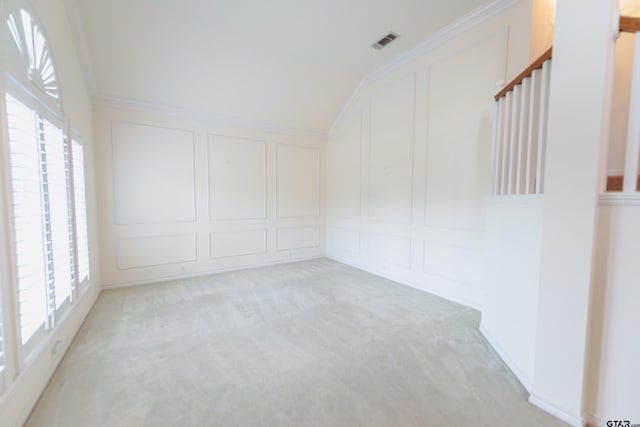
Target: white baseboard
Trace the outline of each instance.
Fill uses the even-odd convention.
[[[270,261],[259,263],[254,263],[218,269],[204,270],[196,272],[174,275],[164,276],[136,281],[131,281],[120,283],[106,284],[102,286],[103,290],[117,289],[149,284],[160,283],[176,280],[186,279],[206,276],[254,268],[265,267],[315,259],[326,258],[322,253],[304,257],[297,257],[274,261]]]
[[[585,420],[581,417],[577,417],[568,413],[545,401],[537,397],[532,393],[529,398],[529,402],[535,406],[554,416],[563,421],[574,427],[585,427]]]
[[[409,279],[397,275],[392,272],[386,271],[364,263],[355,262],[351,260],[332,253],[327,252],[325,256],[327,258],[353,267],[404,285],[439,297],[460,305],[474,309],[481,312],[482,308],[478,302],[460,298],[456,295],[428,287],[423,283],[417,283]]]
[[[531,381],[524,373],[508,354],[498,343],[497,341],[487,330],[481,323],[479,330],[481,333],[512,372],[528,393],[531,393],[532,385]]]

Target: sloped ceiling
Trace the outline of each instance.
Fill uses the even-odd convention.
[[[347,100],[364,76],[462,16],[485,4],[488,0],[318,0],[76,0],[74,15],[80,18],[89,66],[93,74],[98,95],[163,105],[238,119],[326,134]],[[369,46],[390,31],[398,33],[400,38],[383,50],[378,52]]]

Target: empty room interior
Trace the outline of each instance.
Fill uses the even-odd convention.
[[[306,2],[291,0],[0,0],[0,427],[184,426],[632,426],[640,420],[640,0],[333,0]]]

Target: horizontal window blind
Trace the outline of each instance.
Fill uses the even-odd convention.
[[[37,112],[7,93],[6,104],[9,142],[8,146],[12,192],[12,205],[17,283],[21,340],[24,345],[47,321],[46,282],[47,273],[42,199],[41,194],[41,161],[38,130]]]
[[[49,268],[49,303],[52,310],[60,308],[67,301],[71,298],[73,275],[73,257],[69,169],[68,152],[63,130],[51,121],[42,119],[42,131],[44,150],[46,162],[43,166],[47,176],[42,178],[47,184],[44,194],[46,203],[45,228],[50,234],[47,256]]]
[[[88,238],[88,229],[86,203],[85,184],[84,157],[84,148],[78,136],[74,134],[72,138],[72,155],[75,210],[76,234],[77,262],[78,284],[84,284],[88,283],[90,276],[89,245]]]

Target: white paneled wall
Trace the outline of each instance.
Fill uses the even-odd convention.
[[[528,56],[518,56],[515,50],[520,42],[528,49],[528,40],[517,26],[526,27],[526,8],[519,5],[446,43],[376,82],[365,92],[329,140],[327,148],[327,252],[330,257],[475,307],[481,307],[484,281],[483,257],[486,199],[489,189],[493,109],[493,98],[496,82],[511,77],[527,65]]]
[[[101,230],[103,284],[107,287],[139,283],[322,256],[324,252],[323,182],[324,178],[324,142],[232,128],[189,120],[97,106],[95,113],[96,138],[99,152],[98,171],[102,209]]]

